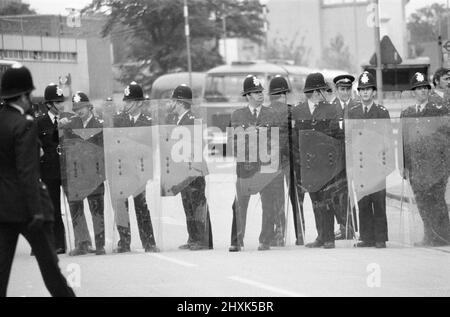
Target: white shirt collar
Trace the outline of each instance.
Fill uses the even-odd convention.
[[[251,113],[252,113],[253,115],[255,108],[257,112],[257,116],[259,117],[261,110],[262,106],[261,105],[258,107],[254,107],[251,105],[248,106]]]
[[[92,113],[91,113],[88,118],[84,123],[83,121],[83,127],[86,128],[88,124],[92,119],[93,117]]]
[[[444,98],[445,93],[442,91],[435,89],[435,93],[442,98]]]
[[[134,116],[130,114],[130,118],[135,124],[137,120],[141,115],[141,113],[138,113],[138,114]]]
[[[26,114],[25,113],[22,107],[19,106],[15,104],[11,103],[8,105],[17,110],[22,114],[20,115],[22,115]]]
[[[313,114],[316,108],[316,104],[315,104],[309,99],[308,98],[308,103],[309,109],[311,113],[312,114]]]
[[[343,109],[347,106],[349,106],[347,105],[351,102],[350,101],[349,99],[347,102],[345,102],[340,99],[339,99],[341,106],[342,110]]]
[[[362,104],[363,110],[364,112],[365,110],[366,106],[368,110],[369,113],[371,109],[374,105],[375,103],[376,102],[372,102],[371,104],[367,106],[364,104]]]
[[[420,112],[422,112],[425,108],[428,103],[428,100],[423,103],[419,105],[418,103],[416,106],[416,112],[418,112],[418,108],[420,105]]]
[[[186,110],[183,112],[184,113],[180,115],[178,121],[177,120],[177,125],[179,125],[179,124],[183,118],[189,111],[190,110]]]
[[[51,121],[54,122],[56,117],[57,119],[58,117],[58,116],[54,114],[50,111],[48,111],[48,115]]]

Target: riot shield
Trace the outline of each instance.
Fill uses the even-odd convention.
[[[117,246],[116,252],[127,252],[131,249],[149,249],[155,246],[155,240],[146,193],[147,184],[153,177],[153,134],[151,126],[142,126],[140,127],[117,127],[104,129],[105,161],[106,178],[110,195],[112,208],[114,212],[114,231],[109,233],[109,237]],[[117,121],[121,118],[113,118]]]
[[[401,135],[399,130],[398,119],[350,119],[345,121],[346,147],[346,164],[350,201],[346,221],[351,223],[357,234],[361,246],[366,245],[370,246],[388,241],[395,242],[399,240],[399,233],[401,226],[401,209],[404,198],[402,179],[400,173],[403,163],[403,155],[398,146]]]
[[[103,128],[74,129],[70,123],[66,128],[60,130],[60,162],[63,188],[66,200],[63,196],[62,204],[66,221],[70,255],[84,254],[91,249],[103,249],[105,244],[104,208],[104,187],[105,173],[103,139]],[[72,123],[76,122],[77,118],[73,118]]]
[[[442,247],[450,244],[450,227],[448,213],[449,196],[447,190],[449,174],[450,151],[449,142],[450,124],[447,116],[431,107],[419,113],[410,108],[404,110],[401,122],[403,152],[404,150],[404,165],[403,174],[405,182],[406,196],[403,212],[404,216],[403,237],[406,244],[421,247]]]
[[[153,116],[157,125],[155,129],[155,173],[157,181],[157,186],[152,193],[152,199],[157,207],[157,213],[154,218],[158,228],[159,247],[164,250],[175,250],[179,248],[183,250],[210,250],[213,246],[210,213],[207,197],[207,182],[208,170],[203,151],[204,146],[203,137],[205,128],[195,106],[181,113],[173,112],[170,100],[152,100]]]

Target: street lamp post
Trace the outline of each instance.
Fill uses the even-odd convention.
[[[376,60],[377,62],[376,71],[377,89],[378,103],[381,104],[383,103],[383,90],[382,67],[381,50],[380,43],[380,25],[379,4],[379,0],[373,0],[373,3],[375,12],[374,35],[375,40]]]
[[[192,87],[192,69],[191,60],[190,41],[190,36],[189,19],[189,15],[188,11],[187,0],[184,0],[184,11],[185,25],[185,29],[186,41],[188,65],[189,81],[189,86]]]

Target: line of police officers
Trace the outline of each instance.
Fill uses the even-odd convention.
[[[338,96],[333,100],[328,99],[330,87],[320,73],[310,74],[306,80],[304,90],[306,101],[294,106],[287,104],[288,82],[281,76],[276,76],[271,80],[269,90],[271,105],[264,107],[263,85],[255,76],[249,75],[244,81],[242,95],[247,98],[248,105],[233,112],[231,120],[231,128],[247,130],[252,127],[256,134],[258,158],[250,160],[251,145],[235,142],[235,146],[244,146],[245,158],[237,162],[236,196],[232,207],[233,216],[230,252],[241,251],[244,241],[248,204],[251,196],[260,192],[263,211],[259,250],[269,250],[271,246],[285,246],[286,224],[284,183],[286,183],[294,218],[296,245],[304,245],[305,223],[303,209],[304,196],[307,191],[312,199],[317,235],[316,240],[305,245],[310,248],[335,248],[335,239],[352,239],[359,226],[361,240],[355,246],[385,248],[388,237],[386,209],[386,186],[358,200],[359,224],[356,220],[355,208],[351,208],[345,160],[345,119],[390,119],[389,113],[386,108],[374,102],[377,89],[374,77],[366,71],[358,79],[359,102],[351,98],[355,78],[350,75],[337,76],[334,81]],[[65,231],[61,214],[60,187],[68,194],[64,165],[62,138],[70,138],[68,131],[84,129],[103,129],[103,122],[94,115],[93,106],[86,94],[78,91],[72,98],[73,113],[64,112],[65,97],[57,85],[49,84],[44,93],[46,111],[36,114],[36,125],[43,152],[40,161],[41,178],[46,185],[54,208],[52,229],[57,253],[65,253]],[[444,245],[449,243],[450,228],[445,200],[446,174],[430,188],[421,186],[413,176],[408,144],[404,144],[404,175],[411,183],[425,230],[423,245]],[[96,249],[93,249],[86,221],[82,199],[68,201],[74,228],[75,248],[69,255],[105,254],[104,213],[104,185],[100,184],[87,198],[93,219]],[[205,192],[205,180],[204,176],[195,178],[181,193],[187,221],[188,241],[181,249],[199,250],[212,248],[212,232]],[[439,89],[431,92],[431,86],[423,74],[418,73],[411,79],[411,87],[419,104],[402,112],[401,118],[436,117],[448,115],[448,106]],[[142,112],[144,97],[142,87],[133,81],[124,91],[125,108],[113,118],[113,127],[129,127],[152,126],[152,119]],[[140,237],[145,252],[158,252],[144,191],[134,197]],[[182,85],[174,89],[172,96],[173,105],[172,124],[192,125],[195,117],[190,110],[192,103],[192,91],[188,86]],[[259,157],[260,131],[268,132],[268,148],[271,144],[270,127],[279,127],[279,144],[280,164],[276,171],[263,171],[268,164]],[[322,171],[313,168],[312,160],[317,153],[328,156],[331,164],[344,166],[333,175],[321,175]],[[131,236],[129,218],[124,222],[117,222],[120,238],[116,252],[129,252]],[[330,153],[317,151],[317,142],[323,141],[340,150],[337,158]],[[436,72],[435,85],[442,88],[440,82],[450,78],[450,71],[443,69]],[[128,217],[128,202],[124,201],[114,207],[124,209],[119,213]],[[102,148],[103,140],[101,134],[87,140]],[[334,233],[334,218],[339,226],[338,232]],[[8,85],[8,79],[1,84]]]

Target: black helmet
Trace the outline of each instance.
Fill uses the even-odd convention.
[[[73,95],[72,100],[73,105],[72,108],[73,111],[76,111],[84,107],[88,107],[92,108],[92,105],[88,97],[85,93],[78,91]]]
[[[260,81],[256,76],[252,75],[248,75],[245,79],[244,81],[243,88],[242,96],[245,96],[251,93],[261,92],[265,91]]]
[[[289,89],[288,83],[286,79],[280,75],[276,75],[270,82],[269,87],[269,94],[271,95],[275,95],[284,94],[290,92],[290,87]]]
[[[32,76],[29,70],[25,67],[18,63],[12,65],[12,67],[6,70],[2,77],[0,90],[1,92],[1,97],[4,99],[8,99],[12,98],[17,97],[23,94],[29,93],[35,89],[33,82]]]
[[[355,77],[351,75],[341,75],[339,76],[338,76],[333,79],[333,83],[334,83],[336,87],[342,87],[351,88],[355,79]]]
[[[376,91],[377,87],[377,84],[375,78],[372,74],[367,71],[364,71],[360,76],[358,82],[358,90],[368,88],[374,88]]]
[[[140,85],[133,81],[125,88],[124,93],[123,101],[140,101],[145,100],[142,87]]]
[[[410,84],[411,82],[411,90],[415,90],[416,88],[423,87],[428,87],[428,89],[432,89],[431,85],[424,74],[423,73],[417,72],[411,79]]]
[[[304,91],[305,93],[312,92],[316,90],[326,90],[328,89],[328,85],[325,81],[323,74],[319,73],[312,73],[307,76],[305,83]]]
[[[184,101],[191,103],[192,101],[192,91],[190,87],[184,84],[177,86],[174,90],[172,94],[171,99],[179,100]]]
[[[44,101],[47,102],[63,102],[65,99],[63,92],[59,87],[59,86],[53,83],[50,83],[46,88],[44,92]]]

